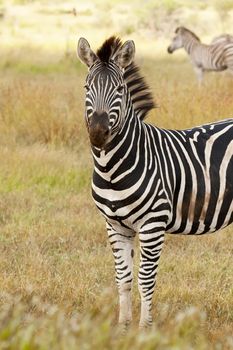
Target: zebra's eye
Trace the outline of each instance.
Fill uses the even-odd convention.
[[[84,87],[86,90],[87,91],[91,90],[90,89],[89,85],[87,84],[85,84]]]
[[[124,85],[119,85],[116,89],[116,90],[118,93],[122,93],[124,88]]]

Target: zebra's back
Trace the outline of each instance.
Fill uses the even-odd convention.
[[[172,204],[172,214],[171,221],[166,230],[171,233],[198,234],[215,231],[229,224],[233,221],[233,119],[228,119],[217,123],[204,125],[192,129],[180,131],[168,131],[170,148],[174,166],[174,179],[168,179],[169,183],[173,183]],[[176,155],[173,153],[176,149]]]

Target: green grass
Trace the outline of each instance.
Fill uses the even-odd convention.
[[[65,151],[56,152],[51,150],[51,151],[41,146],[31,146],[30,151],[26,148],[16,149],[3,149],[1,160],[0,181],[0,193],[6,193],[22,191],[26,189],[31,189],[39,193],[43,190],[67,192],[80,192],[88,186],[90,182],[90,176],[89,165],[84,162],[80,165],[78,164],[77,160],[70,160],[70,163],[65,159],[66,155]],[[9,158],[14,165],[9,170]]]
[[[109,27],[100,24],[99,10],[95,12],[94,2],[90,7],[82,5],[80,17],[68,17],[67,4],[31,3],[24,7],[17,7],[18,20],[14,22],[12,13],[0,22],[3,52],[0,58],[0,285],[0,349],[126,349],[146,350],[153,349],[232,349],[233,301],[232,226],[217,234],[200,237],[175,237],[167,235],[159,269],[157,286],[154,297],[153,315],[155,322],[152,330],[146,333],[138,333],[138,326],[140,301],[137,286],[138,248],[135,257],[135,276],[133,292],[133,325],[125,337],[120,337],[116,326],[118,309],[117,294],[114,279],[114,264],[105,229],[105,222],[95,207],[91,197],[92,162],[89,143],[84,120],[84,84],[86,69],[76,60],[75,53],[77,38],[82,35],[87,36],[95,49],[109,33]],[[137,54],[136,59],[151,88],[159,107],[151,112],[147,121],[161,127],[170,128],[188,128],[192,126],[233,116],[233,79],[226,73],[206,74],[204,87],[198,88],[194,72],[185,54],[178,53],[168,57],[165,50],[169,42],[166,26],[160,38],[155,35],[154,27],[147,22],[146,32],[138,24],[142,18],[133,14],[126,23],[136,44]],[[109,18],[101,14],[108,23],[110,19],[112,31],[125,35],[124,30],[118,30],[126,9],[119,8],[125,2],[110,2]],[[167,18],[162,8],[158,26]],[[22,8],[31,11],[32,15],[21,13]],[[165,1],[167,7],[176,3]],[[133,28],[140,28],[136,34]]]

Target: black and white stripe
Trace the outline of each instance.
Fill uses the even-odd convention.
[[[212,43],[209,45],[201,43],[200,39],[191,31],[184,27],[178,27],[175,32],[176,34],[168,48],[168,52],[171,53],[180,48],[184,48],[188,54],[194,67],[199,83],[201,83],[203,78],[203,73],[206,71],[222,71],[228,69],[233,73],[233,41],[231,35],[222,35],[214,39]]]
[[[94,166],[92,193],[97,207],[106,219],[108,235],[115,260],[116,278],[119,290],[120,302],[120,312],[119,321],[126,327],[131,320],[131,290],[133,274],[134,238],[136,233],[139,233],[140,249],[140,264],[138,281],[141,298],[141,311],[140,326],[144,327],[152,323],[151,304],[156,278],[157,269],[165,233],[198,235],[218,230],[230,224],[233,220],[233,118],[187,130],[165,130],[143,122],[147,112],[153,107],[152,98],[147,86],[139,75],[138,69],[131,63],[124,69],[111,58],[115,51],[119,52],[122,46],[115,48],[116,38],[110,42],[110,54],[107,62],[97,56],[91,66],[87,79],[88,88],[86,101],[87,107],[86,118],[91,119],[97,104],[108,113],[111,133],[107,142],[103,148],[92,147]],[[124,86],[121,92],[116,92],[119,86]],[[86,61],[81,54],[81,60]]]

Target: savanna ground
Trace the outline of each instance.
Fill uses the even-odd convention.
[[[90,193],[92,162],[84,120],[84,93],[83,88],[86,70],[76,59],[75,50],[78,37],[85,36],[96,49],[106,37],[115,33],[126,39],[131,38],[135,40],[137,53],[136,59],[152,90],[159,108],[151,112],[147,121],[166,128],[188,128],[192,126],[233,116],[233,78],[226,73],[206,75],[204,87],[198,88],[192,68],[185,54],[180,52],[168,57],[166,50],[175,27],[180,24],[188,26],[207,41],[214,36],[227,31],[233,33],[233,5],[231,1],[194,2],[170,1],[148,1],[143,4],[135,0],[128,5],[118,0],[65,3],[14,1],[0,1],[0,37],[1,41],[0,72],[0,302],[0,349],[223,349],[233,349],[233,243],[232,226],[217,234],[195,237],[167,236],[160,264],[153,311],[155,323],[152,331],[138,334],[137,325],[140,301],[136,283],[138,253],[135,258],[136,263],[133,296],[134,324],[125,337],[119,337],[116,329],[117,313],[117,292],[114,281],[114,269],[113,260],[106,236],[104,221],[93,204]]]

